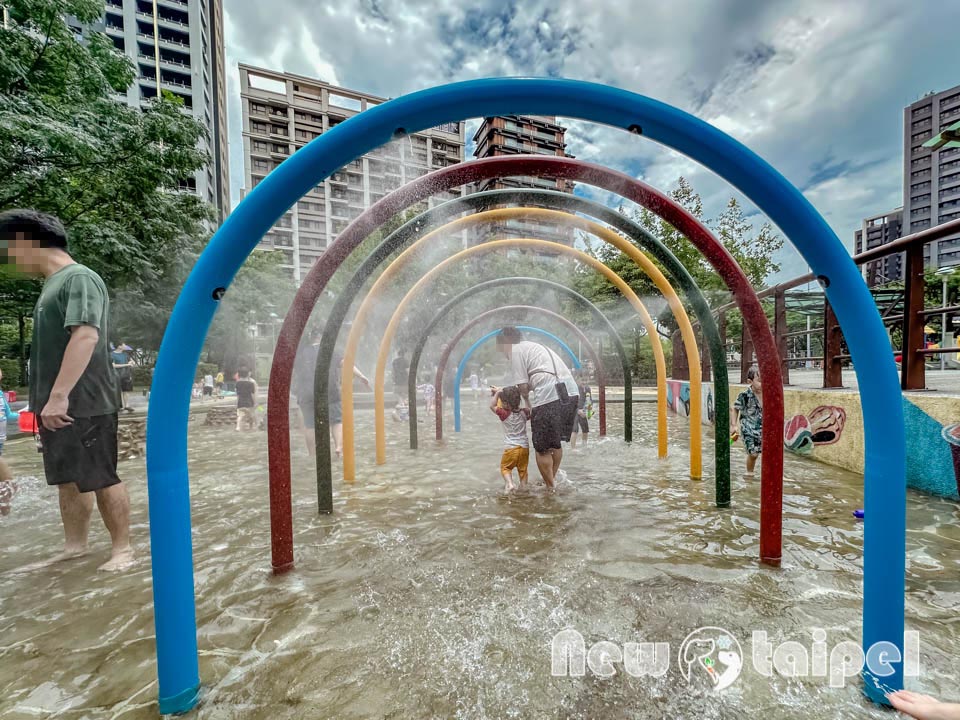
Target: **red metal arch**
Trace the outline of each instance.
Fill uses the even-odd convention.
[[[765,386],[765,415],[761,477],[760,557],[763,562],[778,565],[782,555],[783,414],[783,385],[776,343],[757,295],[734,258],[703,224],[667,195],[632,177],[604,167],[569,158],[553,157],[514,156],[493,158],[458,164],[421,176],[382,198],[358,217],[343,231],[306,275],[280,330],[269,383],[268,427],[271,515],[277,518],[273,565],[279,571],[293,566],[293,555],[278,556],[276,548],[292,547],[289,415],[289,393],[296,351],[313,307],[337,268],[366,237],[393,216],[428,197],[471,182],[500,177],[543,176],[584,182],[616,193],[652,211],[685,235],[704,255],[732,293],[753,340]]]

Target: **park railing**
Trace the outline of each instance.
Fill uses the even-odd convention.
[[[901,386],[903,390],[920,390],[926,387],[926,359],[930,356],[960,353],[960,346],[926,348],[924,328],[928,317],[942,315],[945,324],[947,313],[960,312],[960,305],[925,308],[925,282],[924,248],[927,244],[960,232],[960,220],[952,220],[852,256],[855,263],[860,265],[904,252],[903,312],[898,314],[890,312],[900,303],[891,303],[882,314],[885,325],[902,325],[900,350],[891,348],[892,354],[901,356]],[[790,331],[787,326],[787,292],[817,280],[815,274],[807,273],[759,292],[758,298],[773,300],[772,327],[781,363],[783,382],[789,384],[790,364],[816,362],[823,368],[823,388],[841,388],[843,362],[850,360],[850,355],[844,351],[843,334],[833,310],[824,293],[821,325],[816,327]],[[736,308],[736,303],[728,303],[713,309],[722,340],[729,347],[740,347],[740,381],[745,383],[748,369],[755,363],[753,345],[744,324],[739,343],[727,339],[727,312]],[[821,334],[823,351],[822,355],[789,356],[788,345],[790,338],[809,336]],[[673,343],[673,379],[689,379],[689,365],[678,336]],[[708,358],[702,358],[703,380],[709,380],[710,364]]]

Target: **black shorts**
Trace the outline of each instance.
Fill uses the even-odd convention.
[[[121,391],[125,392],[129,392],[133,390],[133,380],[132,376],[120,376],[120,383]]]
[[[551,449],[561,449],[563,440],[569,442],[577,411],[577,398],[573,397],[566,403],[562,403],[559,399],[546,404],[533,408],[531,421],[533,446],[537,453],[544,453]]]
[[[39,431],[41,440],[45,475],[48,486],[75,483],[81,492],[89,492],[103,489],[121,482],[117,474],[117,435],[118,425],[117,414],[74,419],[72,424],[55,431],[41,427]]]
[[[203,395],[206,396],[212,396],[213,391],[213,387],[211,386],[204,386],[203,389]]]
[[[578,431],[585,434],[589,433],[589,428],[588,419],[577,412],[574,416],[573,422],[571,425],[571,435]]]
[[[301,398],[303,399],[298,398],[298,405],[300,409],[305,429],[314,429],[315,425],[315,406],[313,396]]]

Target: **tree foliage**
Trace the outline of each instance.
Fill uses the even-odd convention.
[[[86,25],[102,17],[104,6],[99,0],[7,0],[10,27],[0,28],[0,208],[30,207],[57,215],[69,230],[71,254],[100,273],[111,289],[142,284],[162,277],[182,250],[195,248],[205,233],[203,223],[212,217],[209,206],[193,194],[179,191],[181,184],[209,161],[200,144],[206,130],[169,93],[140,109],[127,106],[118,97],[135,79],[134,67],[103,33],[85,31],[81,41],[65,20],[70,15]]]

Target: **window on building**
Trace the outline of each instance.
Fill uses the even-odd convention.
[[[927,193],[920,195],[911,197],[911,203],[921,203],[930,201],[931,197],[931,193]]]
[[[252,102],[250,104],[250,113],[253,114],[265,115],[267,111],[266,105],[258,103]]]
[[[263,134],[268,134],[268,124],[255,121],[251,123],[251,128],[252,132]]]
[[[911,114],[914,118],[922,116],[925,114],[929,114],[932,113],[932,102],[930,103],[913,109]]]
[[[252,148],[253,152],[260,152],[264,153],[268,152],[268,143],[254,140],[252,144]]]

